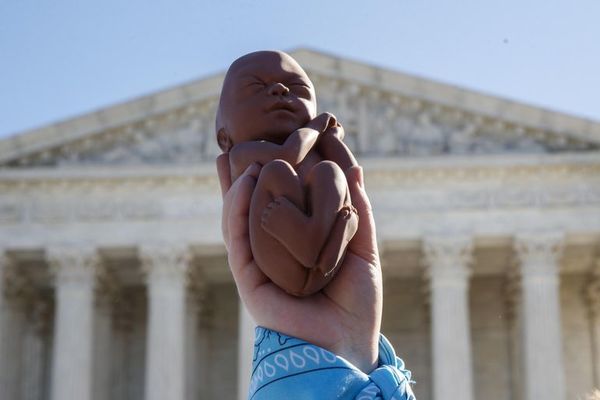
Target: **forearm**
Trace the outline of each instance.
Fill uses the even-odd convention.
[[[287,139],[281,147],[280,152],[281,150],[280,158],[288,162],[293,166],[297,165],[301,162],[316,143],[320,132],[310,128],[300,128],[292,133]]]
[[[232,173],[232,178],[233,182],[250,165],[254,162],[264,165],[275,159],[282,159],[295,166],[301,162],[316,143],[319,135],[318,131],[308,128],[300,128],[289,135],[285,142],[281,145],[266,141],[253,141],[240,143],[233,146],[229,154],[230,169]]]
[[[344,172],[353,166],[359,165],[352,153],[342,140],[337,135],[326,133],[320,136],[318,144],[318,151],[324,159],[334,161]]]

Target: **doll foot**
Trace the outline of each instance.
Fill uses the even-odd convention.
[[[348,244],[358,229],[358,214],[356,210],[353,206],[349,205],[344,207],[340,210],[326,242],[319,256],[317,263],[317,267],[326,278],[337,270],[344,257]]]

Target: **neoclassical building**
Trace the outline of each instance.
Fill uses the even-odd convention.
[[[383,330],[412,371],[419,400],[442,400],[448,386],[463,400],[574,400],[600,385],[600,123],[542,109],[312,51],[302,49],[293,53],[316,83],[320,109],[334,112],[346,128],[346,140],[365,169],[366,185],[374,207],[383,266],[385,294]],[[242,398],[251,374],[253,324],[241,306],[228,268],[220,231],[220,194],[213,160],[219,152],[214,136],[214,115],[223,74],[219,74],[0,141],[0,394],[2,400],[174,400]]]

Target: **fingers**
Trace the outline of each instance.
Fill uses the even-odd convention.
[[[252,195],[254,191],[260,171],[260,165],[253,164],[236,180],[227,194],[226,199],[229,204],[227,217],[228,251],[228,263],[242,299],[247,303],[250,301],[249,297],[256,287],[268,282],[267,278],[253,261],[249,233],[249,211]]]
[[[223,207],[222,227],[224,238],[229,252],[236,254],[240,251],[246,255],[246,246],[249,252],[248,227],[248,214],[251,198],[260,170],[260,165],[253,162],[233,184],[229,190],[225,195]]]
[[[247,211],[253,187],[249,195],[247,192],[248,179],[255,182],[258,177],[261,168],[259,164],[255,163],[251,164],[231,186],[229,176],[222,176],[229,171],[229,164],[225,167],[223,166],[224,158],[220,156],[217,160],[217,166],[219,173],[219,177],[223,194],[222,223],[222,232],[226,247],[229,252],[229,249],[231,240],[230,225],[229,221],[232,214],[239,215],[240,209],[246,209],[246,215],[242,218],[247,220],[248,216]],[[240,197],[239,193],[241,188],[246,188],[242,192],[246,197]]]
[[[249,229],[248,216],[251,197],[257,180],[251,175],[245,174],[236,180],[236,190],[233,196],[227,221],[228,226],[229,244],[229,256],[232,269],[241,267],[251,261],[252,257],[249,238]]]
[[[349,249],[360,257],[370,262],[378,263],[378,253],[376,235],[376,229],[370,201],[364,188],[363,169],[359,166],[352,166],[347,170],[346,174],[353,206],[357,209],[359,217],[358,231],[350,243]]]
[[[231,181],[231,176],[229,160],[229,153],[222,153],[217,157],[216,161],[217,171],[219,179],[221,190],[223,198],[231,186],[232,182]]]

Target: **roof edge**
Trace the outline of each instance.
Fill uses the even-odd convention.
[[[538,107],[475,91],[429,79],[346,58],[330,53],[305,47],[298,47],[288,51],[301,63],[305,62],[307,70],[337,79],[346,79],[353,82],[429,102],[444,105],[488,117],[565,135],[577,139],[600,145],[600,122]],[[22,156],[29,153],[61,145],[63,143],[79,139],[99,131],[138,121],[153,113],[161,113],[176,109],[192,101],[201,101],[219,94],[225,71],[215,74],[99,109],[95,111],[38,128],[17,133],[4,139],[0,139],[0,162]]]

